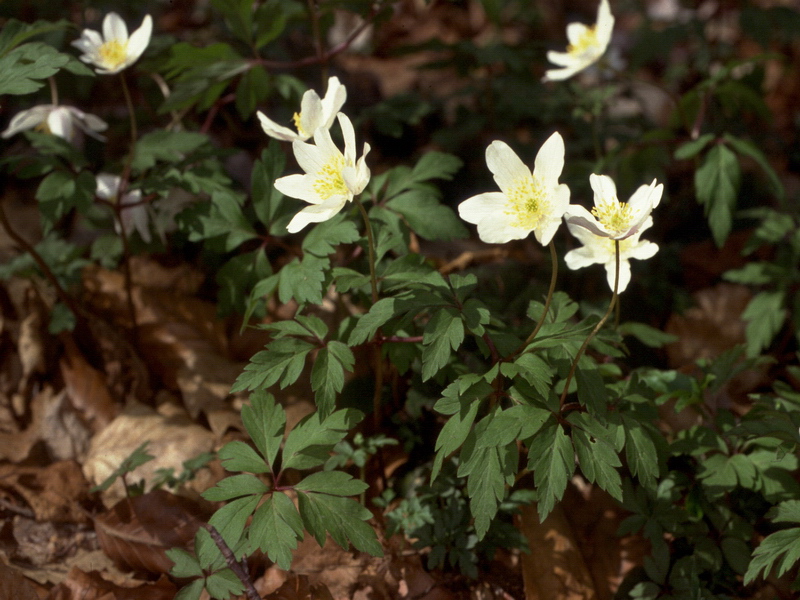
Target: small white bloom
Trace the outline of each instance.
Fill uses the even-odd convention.
[[[314,133],[314,145],[297,139],[293,143],[293,150],[298,163],[305,173],[286,176],[276,180],[274,184],[276,189],[285,195],[305,201],[312,205],[303,209],[292,219],[286,229],[291,233],[298,232],[308,224],[326,221],[339,213],[342,208],[366,187],[370,178],[370,171],[365,162],[366,156],[370,149],[370,145],[365,142],[362,157],[356,160],[355,134],[351,121],[344,113],[338,113],[338,119],[343,135],[345,147],[343,154],[334,144],[327,128],[319,126]]]
[[[548,60],[561,68],[548,70],[542,80],[547,81],[565,80],[594,63],[604,54],[610,42],[615,19],[612,14],[607,0],[601,0],[596,24],[590,27],[578,22],[567,24],[567,37],[570,42],[566,52],[548,51],[547,56]]]
[[[297,132],[277,124],[260,111],[257,114],[264,132],[271,137],[285,141],[305,141],[311,138],[315,131],[321,127],[329,130],[347,97],[345,86],[341,84],[338,77],[329,77],[327,90],[325,96],[321,99],[315,90],[307,90],[302,97],[300,113],[294,113],[294,122]]]
[[[663,184],[656,185],[656,179],[649,185],[641,185],[626,204],[617,199],[615,183],[609,176],[592,174],[589,179],[594,193],[594,206],[590,212],[580,205],[570,205],[564,215],[567,222],[584,228],[599,236],[622,240],[632,236],[641,231],[654,208],[658,207],[663,191]]]
[[[120,216],[124,232],[128,237],[135,229],[146,243],[150,243],[152,238],[149,227],[150,217],[147,206],[142,201],[141,191],[137,189],[126,192],[120,199],[119,192],[121,177],[106,173],[99,173],[96,178],[97,185],[96,196],[124,206],[133,205],[128,208],[121,209]],[[115,226],[119,234],[118,224],[115,220]]]
[[[102,74],[113,74],[121,71],[133,64],[142,54],[147,47],[151,38],[153,23],[150,15],[145,16],[140,27],[129,36],[126,24],[117,13],[111,12],[103,19],[103,35],[94,30],[84,29],[79,39],[71,43],[84,54],[79,58],[86,63],[93,64],[97,73]]]
[[[49,104],[36,106],[20,112],[12,118],[7,128],[2,133],[2,138],[8,138],[22,131],[30,129],[35,129],[58,136],[72,143],[77,141],[77,133],[76,128],[91,136],[101,140],[106,139],[98,133],[104,131],[109,127],[103,120],[96,116],[82,111],[74,107],[62,106]]]
[[[613,290],[615,281],[616,257],[615,240],[609,237],[597,235],[584,227],[568,221],[567,225],[569,230],[584,246],[570,251],[564,257],[567,268],[574,270],[595,264],[603,264],[606,270],[608,286]],[[635,258],[641,260],[649,259],[657,253],[658,245],[652,242],[639,240],[641,233],[653,224],[652,217],[648,217],[636,233],[619,241],[620,255],[619,281],[617,288],[619,294],[627,288],[631,278],[630,260]]]
[[[477,225],[479,237],[487,243],[503,243],[516,239],[524,239],[532,230],[536,238],[542,245],[548,245],[560,225],[562,216],[569,205],[570,192],[567,185],[557,183],[563,169],[565,151],[563,139],[556,131],[544,143],[537,154],[532,172],[508,145],[500,141],[493,141],[486,150],[486,162],[502,192],[488,192],[471,197],[460,204],[458,210],[462,219]]]

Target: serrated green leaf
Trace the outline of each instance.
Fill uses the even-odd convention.
[[[580,404],[586,407],[592,415],[604,415],[607,411],[607,406],[609,402],[608,394],[602,377],[598,369],[594,368],[588,368],[579,366],[575,373],[575,378],[577,385],[577,391]]]
[[[270,92],[270,78],[263,66],[257,65],[253,65],[250,69],[244,72],[237,85],[235,95],[235,106],[242,120],[247,120],[253,113],[258,105],[263,102]]]
[[[451,180],[455,173],[460,169],[463,164],[459,158],[453,155],[435,151],[429,151],[424,154],[412,169],[408,177],[411,182],[415,183],[435,179]]]
[[[242,538],[248,520],[260,502],[262,497],[260,493],[239,498],[230,502],[215,512],[209,520],[209,524],[215,527],[228,546],[233,549]]]
[[[223,192],[217,191],[212,192],[210,210],[208,214],[200,217],[201,231],[194,231],[190,233],[190,241],[197,241],[218,236],[225,236],[224,251],[229,252],[235,249],[245,242],[257,237],[256,233],[242,211],[241,205],[244,199],[241,195],[229,190]]]
[[[283,451],[283,469],[291,468],[301,470],[313,468],[323,464],[329,459],[329,453],[335,444],[342,440],[354,425],[363,418],[363,414],[359,411],[351,409],[345,409],[334,412],[323,420],[320,413],[313,413],[298,423],[290,433],[286,440]]]
[[[321,546],[325,543],[325,531],[330,534],[331,538],[343,548],[347,549],[350,542],[357,549],[368,553],[373,556],[383,556],[382,548],[372,527],[364,522],[372,517],[372,513],[357,502],[349,498],[313,493],[298,492],[300,513],[306,528],[315,538]]]
[[[304,252],[307,252],[319,257],[326,257],[334,252],[339,244],[357,242],[361,237],[353,220],[348,218],[346,214],[340,213],[327,221],[315,225],[304,238],[302,246]]]
[[[174,564],[169,573],[176,578],[186,578],[202,576],[203,571],[196,557],[192,554],[181,548],[173,548],[165,551],[166,555]]]
[[[305,364],[306,355],[315,348],[314,344],[295,338],[282,338],[273,341],[267,346],[267,350],[256,353],[232,386],[231,392],[246,390],[266,389],[280,381],[283,388],[297,380]]]
[[[170,131],[162,129],[148,133],[140,137],[136,144],[134,157],[131,167],[138,172],[153,168],[157,162],[177,163],[184,160],[188,155],[197,150],[209,140],[207,135],[195,132],[183,131]]]
[[[96,188],[96,181],[94,176],[85,170],[76,175],[62,171],[53,171],[44,178],[40,183],[36,193],[36,198],[39,202],[41,213],[49,226],[58,220],[71,210],[75,209],[82,214],[86,214],[94,199]]]
[[[225,501],[243,496],[256,494],[259,495],[269,492],[269,488],[260,480],[253,475],[249,474],[238,474],[221,479],[216,486],[205,490],[202,494],[203,498],[210,501]],[[223,448],[220,452],[220,457],[222,454]]]
[[[656,488],[656,479],[659,473],[658,457],[655,444],[642,424],[635,419],[624,414],[622,420],[625,433],[625,447],[627,460],[633,474],[637,476],[644,487],[651,490]]]
[[[218,455],[223,467],[228,471],[232,471],[254,473],[265,473],[271,470],[264,460],[252,447],[241,441],[235,440],[228,443],[220,449]]]
[[[284,266],[279,272],[278,298],[284,304],[294,300],[301,304],[309,303],[321,304],[323,295],[323,283],[325,279],[325,271],[329,266],[329,260],[308,254],[301,260],[296,259]]]
[[[756,356],[771,343],[773,338],[781,330],[786,318],[786,310],[784,306],[785,298],[785,292],[781,290],[775,291],[762,291],[751,299],[741,316],[746,322],[747,352],[748,356]]]
[[[777,577],[781,576],[791,568],[800,558],[800,526],[771,533],[763,540],[753,553],[751,561],[744,576],[744,584],[749,586],[762,572],[766,576],[775,566]]]
[[[215,572],[206,578],[205,583],[205,587],[209,594],[214,598],[226,599],[233,595],[240,595],[244,590],[244,585],[236,575],[228,568],[226,568]]]
[[[769,510],[769,517],[772,521],[779,522],[800,523],[800,500],[787,500]]]
[[[249,529],[248,535],[258,548],[267,553],[268,557],[284,570],[288,570],[291,566],[292,552],[297,546],[297,541],[303,538],[303,525],[299,514],[292,501],[284,493],[276,492],[261,505],[256,511]]]
[[[773,192],[778,200],[783,200],[785,196],[785,191],[780,179],[763,152],[756,146],[750,142],[726,133],[725,133],[722,138],[735,149],[740,154],[748,157],[752,159],[760,166],[767,176]]]
[[[458,311],[450,307],[446,307],[437,311],[426,325],[423,337],[422,370],[422,379],[425,381],[436,375],[449,361],[453,352],[457,351],[464,339],[465,334],[463,322]]]
[[[19,95],[29,94],[38,90],[44,85],[43,80],[53,76],[70,61],[70,57],[57,51],[50,45],[40,42],[30,42],[17,47],[0,58],[0,95],[6,94]]]
[[[723,274],[723,278],[727,281],[749,285],[762,285],[770,283],[774,281],[781,281],[790,276],[786,269],[768,262],[750,262],[740,268],[727,271]]]
[[[679,337],[667,333],[643,323],[635,322],[631,322],[622,323],[618,328],[618,332],[624,336],[631,336],[635,338],[645,345],[652,348],[660,348],[667,344],[677,341]]]
[[[343,496],[357,496],[369,488],[368,484],[360,480],[354,479],[350,474],[339,471],[323,471],[310,474],[293,487],[297,490]]]
[[[205,587],[205,579],[198,579],[181,588],[179,592],[175,595],[174,600],[199,600],[200,597]]]
[[[283,172],[285,168],[285,153],[280,149],[280,144],[277,140],[271,139],[267,147],[262,153],[260,159],[254,163],[251,178],[251,196],[254,210],[260,222],[268,228],[272,224],[279,213],[283,203],[284,195],[274,187],[274,182]]]
[[[695,186],[698,202],[704,205],[705,210],[713,236],[718,247],[722,246],[731,229],[733,212],[735,208],[740,184],[740,169],[738,160],[735,154],[724,145],[720,144],[714,146],[707,154],[702,165],[698,168],[695,174]]]
[[[582,472],[589,482],[596,483],[618,501],[622,501],[622,485],[620,476],[617,468],[622,465],[617,454],[611,446],[603,440],[592,438],[580,429],[574,428],[572,432],[572,439]]]
[[[330,414],[335,406],[335,398],[345,385],[345,371],[352,372],[355,361],[353,353],[345,344],[337,341],[331,341],[317,353],[311,375],[311,387],[316,394],[315,401],[320,412],[324,415]]]
[[[260,390],[250,395],[250,404],[243,407],[241,413],[243,422],[248,433],[261,454],[266,458],[268,464],[272,467],[283,439],[286,422],[285,410],[281,406],[276,404],[272,395]]]
[[[534,472],[534,479],[539,499],[537,509],[542,523],[563,495],[568,481],[575,469],[573,446],[569,438],[555,418],[551,417],[540,430],[536,433],[528,444],[529,450],[528,468]]]

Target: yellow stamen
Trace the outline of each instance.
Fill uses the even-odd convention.
[[[332,160],[322,167],[316,174],[316,179],[313,184],[313,188],[317,193],[321,199],[326,200],[332,196],[337,195],[348,195],[348,190],[342,175],[342,170],[344,166],[344,157],[340,155],[332,157]]]
[[[126,59],[127,43],[123,44],[116,40],[110,40],[103,43],[98,50],[100,56],[104,67],[108,69],[113,69],[119,67]]]
[[[506,214],[514,217],[514,225],[527,230],[535,230],[540,226],[541,222],[548,212],[549,208],[546,192],[537,177],[527,176],[516,180],[506,194],[509,201]]]
[[[615,197],[594,207],[591,212],[604,227],[610,232],[616,235],[620,234],[629,229],[634,216],[632,208],[628,204],[619,202]]]
[[[301,117],[301,113],[295,112],[293,116],[293,120],[296,128],[298,132],[298,134],[304,137],[309,137],[302,126]]]
[[[587,28],[574,45],[570,44],[567,49],[567,52],[572,55],[579,55],[584,53],[588,50],[598,46],[596,25]]]

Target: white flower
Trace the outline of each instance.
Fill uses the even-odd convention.
[[[33,107],[16,114],[11,120],[7,128],[2,133],[2,138],[8,138],[22,131],[35,128],[62,138],[72,143],[76,142],[77,136],[76,128],[95,138],[103,140],[103,136],[98,133],[107,129],[108,125],[103,120],[96,116],[82,111],[74,107],[62,106],[48,104]]]
[[[561,68],[548,70],[542,80],[547,81],[565,80],[594,63],[604,54],[610,41],[614,24],[614,19],[607,0],[601,0],[598,12],[596,25],[590,27],[578,22],[567,24],[567,36],[569,43],[566,53],[550,51],[546,54],[549,61],[559,66]]]
[[[346,100],[346,88],[340,83],[338,77],[329,77],[327,90],[324,98],[321,99],[315,90],[307,90],[304,94],[301,101],[301,111],[294,114],[294,122],[297,132],[277,124],[260,111],[257,114],[264,132],[271,137],[285,141],[307,141],[319,127],[330,129],[337,114]]]
[[[508,145],[500,141],[493,141],[486,150],[486,162],[502,192],[490,192],[477,195],[462,202],[458,208],[461,219],[477,225],[479,237],[487,243],[503,243],[516,239],[524,239],[532,230],[541,245],[548,245],[560,225],[562,216],[569,204],[570,191],[567,185],[557,183],[564,164],[564,141],[557,131],[547,139],[537,154],[532,172]]]
[[[94,30],[84,29],[79,39],[71,43],[84,54],[79,58],[86,63],[93,64],[97,73],[102,74],[113,74],[121,71],[133,64],[142,54],[148,45],[151,37],[153,24],[150,14],[145,16],[140,27],[129,36],[126,24],[117,13],[111,12],[103,19],[103,35]]]
[[[574,270],[595,264],[603,264],[606,270],[608,286],[613,290],[615,281],[616,257],[615,240],[605,236],[600,236],[581,226],[568,221],[567,226],[570,231],[584,246],[570,251],[564,257],[567,268]],[[619,281],[617,288],[618,293],[623,292],[629,284],[631,277],[630,259],[645,260],[655,255],[658,250],[658,245],[652,242],[639,240],[641,233],[653,224],[652,217],[648,217],[636,233],[619,241],[620,253]]]
[[[570,205],[564,215],[567,222],[584,228],[599,236],[622,240],[634,235],[644,227],[653,209],[658,206],[663,192],[663,184],[656,185],[656,179],[649,185],[641,185],[631,197],[627,204],[620,202],[617,197],[615,184],[609,176],[592,174],[589,179],[594,193],[594,206],[590,212],[580,205]]]
[[[97,175],[96,179],[97,185],[96,196],[115,203],[119,202],[121,206],[134,205],[120,210],[120,218],[124,232],[128,237],[135,229],[146,243],[150,243],[152,238],[149,227],[150,216],[148,210],[148,206],[143,203],[140,190],[131,190],[119,198],[120,177],[112,174],[102,173]],[[118,225],[115,221],[115,226],[119,232]]]
[[[320,127],[314,132],[314,144],[297,140],[293,142],[293,149],[297,162],[306,174],[289,175],[276,180],[274,184],[276,189],[287,196],[303,200],[312,205],[303,209],[292,219],[286,229],[291,233],[298,232],[308,224],[326,221],[334,216],[350,201],[365,188],[370,178],[370,171],[364,160],[371,147],[365,142],[362,156],[357,161],[354,129],[350,120],[344,113],[338,113],[338,119],[343,135],[345,145],[344,154],[333,144],[328,128]]]

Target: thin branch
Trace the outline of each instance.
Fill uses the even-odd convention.
[[[232,551],[215,527],[209,524],[203,524],[203,526],[209,533],[225,559],[227,565],[242,583],[244,585],[246,595],[249,600],[262,600],[254,586],[249,575],[242,566],[236,559]]]

